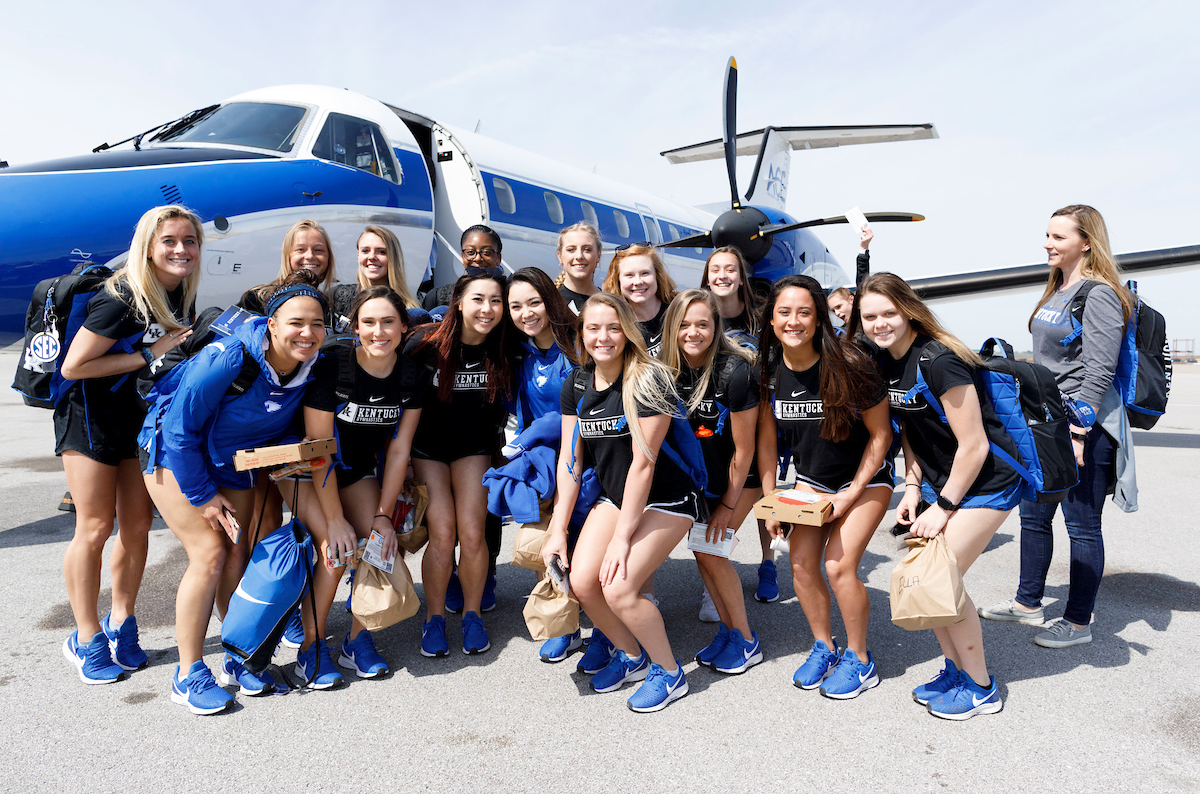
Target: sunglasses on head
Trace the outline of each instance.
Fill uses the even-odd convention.
[[[617,246],[614,250],[618,252],[626,250],[636,246],[639,247],[655,248],[654,244],[648,241],[640,241]]]

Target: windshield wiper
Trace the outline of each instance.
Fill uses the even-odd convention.
[[[151,139],[152,142],[179,131],[193,124],[217,109],[221,105],[215,104],[198,110],[193,111],[178,119],[160,124],[138,134],[125,139],[115,144],[104,143],[94,148],[91,152],[96,153],[107,150],[131,141],[134,143],[134,149],[140,151],[140,143],[145,136],[157,132]]]

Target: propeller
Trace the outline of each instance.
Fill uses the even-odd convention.
[[[774,235],[796,229],[850,222],[844,215],[792,223],[772,223],[766,214],[753,206],[743,205],[736,182],[736,119],[737,65],[735,57],[730,57],[727,63],[723,91],[723,120],[722,141],[731,194],[731,208],[717,217],[710,231],[663,243],[661,247],[685,247],[714,248],[735,245],[751,265],[766,257],[771,248]],[[864,213],[869,222],[899,222],[924,220],[924,216],[915,213],[893,212]]]

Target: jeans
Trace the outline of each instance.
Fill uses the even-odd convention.
[[[1079,483],[1068,492],[1067,499],[1060,503],[1036,503],[1022,500],[1020,507],[1021,539],[1021,570],[1016,602],[1032,609],[1041,604],[1053,552],[1052,520],[1060,504],[1070,541],[1070,584],[1064,619],[1077,625],[1087,626],[1090,622],[1104,567],[1104,549],[1101,528],[1101,515],[1114,462],[1114,443],[1098,426],[1092,429],[1085,444]]]

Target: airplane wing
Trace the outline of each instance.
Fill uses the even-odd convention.
[[[909,279],[908,283],[926,300],[949,300],[972,297],[980,293],[997,293],[1044,285],[1048,276],[1047,265],[1039,264],[924,278]],[[1165,271],[1200,267],[1200,245],[1120,254],[1116,258],[1123,273],[1128,277]]]
[[[847,145],[929,139],[939,138],[933,123],[921,124],[774,127],[774,131],[788,143],[791,149],[805,149],[828,148]],[[714,140],[660,152],[672,163],[694,162],[725,157],[722,139]],[[736,155],[755,155],[759,152],[766,128],[736,135]]]

